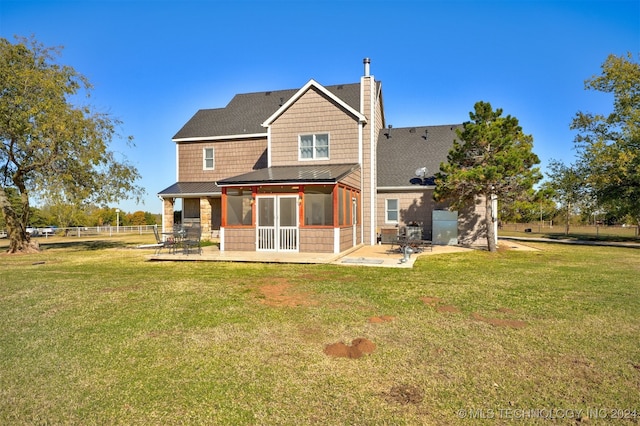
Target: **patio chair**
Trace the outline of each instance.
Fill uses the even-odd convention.
[[[201,228],[196,226],[185,228],[186,234],[185,238],[182,242],[184,252],[187,256],[191,252],[191,248],[192,249],[196,250],[198,254],[202,254],[201,241]]]
[[[163,240],[160,236],[157,224],[155,224],[153,228],[154,234],[156,241],[155,248],[156,246],[156,253],[154,254],[159,254],[162,249],[166,248],[170,251],[175,252],[176,246],[175,238],[171,237],[167,240]]]

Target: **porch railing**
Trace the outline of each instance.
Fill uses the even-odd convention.
[[[298,251],[298,227],[280,227],[276,233],[276,227],[258,227],[257,232],[257,249],[264,251]]]
[[[298,251],[298,227],[281,227],[279,231],[279,250],[284,251]]]
[[[275,227],[258,227],[257,238],[258,238],[257,245],[257,249],[260,250],[271,251],[275,250],[276,245],[275,244]]]

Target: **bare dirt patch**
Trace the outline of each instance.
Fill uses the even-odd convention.
[[[352,276],[348,275],[342,275],[338,273],[326,272],[321,273],[323,274],[306,273],[299,276],[298,279],[303,282],[307,282],[311,281],[316,282],[325,282],[329,280],[333,281],[344,282],[352,282],[356,280],[356,278]]]
[[[436,306],[441,300],[440,298],[436,297],[422,297],[421,300],[427,305],[432,306]]]
[[[263,297],[262,301],[265,305],[277,307],[286,307],[309,306],[317,305],[316,301],[312,299],[310,294],[296,291],[293,285],[284,280],[278,283],[259,286],[258,290]]]
[[[396,317],[384,315],[382,316],[373,317],[369,318],[369,322],[372,323],[381,323],[393,321],[395,318]]]
[[[495,318],[491,318],[485,317],[477,313],[472,313],[471,317],[478,321],[484,322],[493,326],[502,327],[507,327],[519,329],[527,326],[528,324],[523,321],[511,319]],[[421,297],[420,299],[427,305],[435,308],[438,313],[459,313],[461,312],[459,308],[453,305],[449,305],[441,304],[442,300],[437,297]],[[509,308],[503,307],[496,309],[496,312],[503,314],[510,315],[516,314],[516,312]]]
[[[343,342],[339,342],[327,345],[324,350],[324,353],[329,356],[336,357],[343,357],[353,359],[361,358],[365,354],[370,354],[374,352],[376,348],[375,344],[369,340],[364,338],[358,338],[353,340],[351,346],[347,345]]]
[[[436,307],[437,312],[444,313],[460,313],[460,309],[452,305],[440,305]]]
[[[420,299],[427,305],[435,308],[437,312],[442,313],[460,313],[460,309],[455,306],[451,305],[447,305],[441,304],[442,299],[435,297],[421,297]]]
[[[419,388],[415,386],[403,384],[399,384],[392,387],[389,392],[385,396],[387,401],[402,404],[404,405],[409,404],[418,404],[423,401],[424,397],[423,391]]]
[[[478,321],[484,322],[494,326],[501,327],[507,327],[514,328],[518,329],[526,327],[528,324],[524,321],[508,319],[494,318],[490,318],[484,317],[477,313],[472,313],[472,318]]]

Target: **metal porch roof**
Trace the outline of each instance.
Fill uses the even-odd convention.
[[[215,196],[221,194],[221,189],[214,182],[208,181],[210,182],[177,182],[158,193],[159,196],[168,197],[182,197],[186,195],[195,196]]]
[[[224,179],[216,182],[218,186],[253,185],[264,184],[284,184],[307,183],[336,183],[349,174],[358,169],[359,164],[339,164],[335,165],[284,166],[271,167]]]

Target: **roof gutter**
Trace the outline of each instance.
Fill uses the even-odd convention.
[[[294,185],[325,184],[336,184],[339,180],[326,179],[328,180],[298,180],[294,181],[288,180],[281,180],[265,182],[263,181],[237,181],[230,183],[226,183],[216,182],[216,185],[222,188],[223,187],[248,186],[265,186]]]
[[[419,192],[429,190],[433,190],[437,187],[434,185],[422,185],[420,186],[380,186],[377,188],[378,192]]]
[[[267,137],[267,133],[255,133],[253,134],[238,134],[234,135],[214,136],[193,137],[183,138],[175,138],[171,140],[174,142],[189,142],[212,141],[234,139],[245,139],[254,138]]]
[[[184,192],[186,193],[167,193],[157,194],[160,199],[169,198],[174,198],[195,197],[220,197],[221,193],[220,192],[212,193],[190,193]]]

